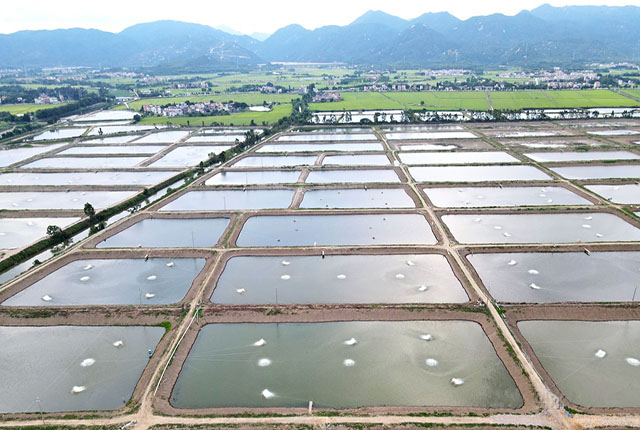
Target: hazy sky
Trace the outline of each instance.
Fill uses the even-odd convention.
[[[19,0],[3,6],[0,15],[0,34],[24,30],[82,27],[117,32],[133,24],[164,19],[171,19],[204,24],[212,26],[226,25],[244,33],[261,32],[270,33],[288,24],[297,23],[311,29],[330,24],[345,25],[370,9],[378,9],[403,18],[413,18],[425,12],[448,11],[459,18],[464,19],[476,15],[484,15],[498,12],[513,15],[523,9],[531,9],[546,2],[542,0],[461,0],[450,2],[431,1],[347,0],[322,0],[318,1],[300,0],[180,0],[176,1],[162,0],[111,0],[107,1],[83,0]],[[613,5],[617,6],[628,5],[640,6],[640,0],[552,0],[547,2],[555,6],[574,4]]]

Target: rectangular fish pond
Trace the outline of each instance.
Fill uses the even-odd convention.
[[[232,148],[228,145],[219,145],[217,146],[182,146],[172,150],[161,158],[149,165],[149,167],[164,168],[176,167],[183,168],[197,165],[200,161],[205,161],[209,158],[209,154],[218,154]]]
[[[27,159],[37,155],[57,149],[63,146],[65,144],[54,144],[52,145],[41,145],[29,147],[30,146],[25,146],[8,149],[0,149],[0,167],[5,167],[10,165]]]
[[[111,410],[122,408],[129,399],[148,361],[148,350],[153,351],[165,332],[165,328],[132,326],[105,327],[52,326],[48,327],[0,327],[0,338],[4,344],[0,351],[0,378],[2,385],[0,392],[0,413],[38,412],[41,407],[44,412]]]
[[[520,181],[543,180],[548,180],[551,178],[542,171],[532,166],[517,166],[499,165],[497,166],[455,166],[433,167],[409,167],[409,173],[419,182],[475,182],[498,181]]]
[[[575,321],[520,321],[518,325],[519,330],[531,346],[541,364],[563,394],[574,404],[585,407],[619,408],[626,407],[640,407],[640,321],[617,321],[597,322]]]
[[[216,174],[207,180],[205,184],[210,186],[221,185],[243,185],[266,184],[295,184],[299,179],[301,172],[300,170],[273,170],[271,171],[224,171]]]
[[[545,186],[545,187],[464,187],[423,188],[425,192],[433,204],[438,207],[462,208],[467,207],[500,207],[533,206],[582,205],[592,205],[591,202],[564,188],[558,187]]]
[[[317,155],[292,155],[286,156],[248,156],[241,159],[232,165],[234,168],[239,167],[274,167],[297,166],[313,165],[317,159]]]
[[[256,153],[276,153],[299,152],[312,152],[316,153],[321,152],[346,152],[369,151],[383,151],[384,149],[382,143],[374,142],[369,143],[306,143],[274,144],[266,144],[258,149]]]
[[[371,189],[314,189],[306,191],[302,202],[300,208],[320,209],[323,208],[415,208],[415,203],[404,190],[400,188],[392,189],[385,189],[373,188]]]
[[[54,173],[8,173],[0,174],[0,185],[7,186],[38,185],[64,186],[71,185],[85,186],[94,185],[100,186],[135,185],[145,186],[162,182],[175,174],[175,172],[143,171],[100,171],[98,172],[76,172]]]
[[[185,362],[170,399],[171,404],[178,408],[246,407],[306,407],[311,399],[315,406],[323,408],[349,408],[369,406],[469,406],[491,408],[517,408],[522,405],[522,399],[515,384],[498,357],[479,324],[465,321],[414,321],[410,322],[363,322],[236,324],[210,324],[202,328]]]
[[[83,169],[96,169],[119,168],[127,168],[135,166],[149,157],[135,157],[61,157],[43,158],[24,165],[22,168],[62,169],[70,169],[74,168]]]
[[[509,214],[477,214],[467,215],[459,214],[442,216],[443,221],[457,240],[461,243],[544,243],[616,242],[640,241],[640,230],[617,216],[607,213],[581,213]]]
[[[389,165],[390,163],[389,158],[384,154],[359,154],[355,155],[327,155],[323,160],[322,165],[356,166],[367,166]]]
[[[310,184],[352,183],[399,183],[400,179],[394,170],[390,169],[370,170],[314,170],[310,172],[306,179],[305,183]]]
[[[586,166],[577,166],[557,167],[550,169],[559,175],[567,179],[597,179],[620,178],[640,179],[640,164],[635,165],[608,165]]]
[[[276,140],[281,141],[306,141],[310,142],[321,141],[352,141],[373,140],[377,140],[377,136],[372,133],[348,134],[342,134],[334,133],[332,134],[294,134],[281,136]]]
[[[38,210],[61,209],[83,210],[86,202],[91,203],[95,209],[102,209],[113,205],[134,195],[135,191],[70,191],[68,192],[0,192],[0,210]]]
[[[409,165],[434,164],[435,165],[458,164],[470,164],[515,163],[521,163],[519,160],[505,152],[485,151],[477,151],[473,152],[470,151],[466,152],[402,152],[398,155],[402,163]]]
[[[96,248],[124,248],[147,247],[151,248],[160,247],[170,248],[185,247],[214,247],[229,224],[229,218],[179,218],[173,219],[151,218],[142,220],[106,239],[97,244]]]
[[[231,258],[227,263],[211,297],[211,302],[225,304],[272,304],[276,303],[285,304],[312,303],[462,303],[468,301],[468,297],[444,256],[437,254],[424,255],[333,255],[322,258],[318,256],[282,256],[276,257],[240,256]]]
[[[159,145],[112,145],[106,146],[97,145],[93,146],[75,146],[60,152],[61,155],[86,155],[109,154],[131,154],[135,155],[140,154],[145,154],[149,156],[153,155],[158,152],[163,150],[167,147]]]
[[[444,131],[440,132],[397,132],[385,133],[388,140],[411,140],[415,139],[420,140],[445,139],[470,139],[477,138],[476,134],[466,131]]]
[[[204,258],[155,258],[141,259],[84,259],[71,262],[51,273],[3,302],[3,306],[125,305],[152,305],[178,303],[185,296],[195,278],[205,265]]]
[[[46,230],[49,225],[56,225],[64,229],[66,227],[79,220],[79,218],[60,218],[48,217],[46,218],[0,218],[0,249],[13,249],[23,247],[37,240],[46,236]]]
[[[239,247],[260,247],[330,245],[352,245],[433,244],[437,242],[429,224],[424,216],[417,214],[359,214],[355,215],[312,215],[258,216],[250,217],[244,225],[237,241]]]
[[[640,185],[636,184],[621,184],[619,185],[587,185],[586,188],[599,195],[605,199],[620,204],[640,204]]]
[[[295,191],[291,190],[205,190],[201,191],[190,191],[164,206],[159,211],[216,211],[239,210],[282,209],[288,208],[291,204]]]
[[[518,303],[587,302],[624,302],[633,300],[636,287],[640,284],[640,270],[638,266],[640,259],[640,252],[591,252],[589,256],[583,252],[531,252],[527,253],[482,253],[472,254],[467,257],[477,272],[486,288],[497,301]]]
[[[640,159],[640,156],[634,153],[626,151],[583,151],[581,152],[549,152],[529,153],[523,154],[526,156],[538,162],[552,162],[575,161],[589,161],[612,160],[636,160]]]

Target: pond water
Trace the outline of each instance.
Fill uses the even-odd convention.
[[[359,134],[299,134],[283,135],[277,138],[278,141],[305,141],[309,142],[320,141],[354,141],[373,140],[377,140],[376,134],[370,133],[361,133]]]
[[[33,141],[53,140],[75,138],[80,136],[87,130],[86,126],[85,128],[61,128],[52,130],[48,130],[32,138]]]
[[[12,249],[21,248],[36,241],[46,236],[47,226],[54,225],[64,228],[79,220],[79,218],[70,218],[49,217],[47,218],[0,218],[0,249]]]
[[[343,183],[399,183],[400,179],[394,170],[315,170],[310,172],[305,182],[308,184],[320,184]]]
[[[587,161],[610,160],[635,160],[640,159],[639,155],[626,151],[586,151],[582,152],[549,152],[531,153],[523,154],[526,156],[538,162],[550,162],[573,161]]]
[[[407,165],[432,164],[469,164],[474,163],[481,164],[504,163],[520,163],[520,160],[504,152],[412,152],[401,152],[399,155],[400,160]]]
[[[620,204],[636,204],[640,203],[640,185],[636,184],[623,184],[619,185],[590,185],[584,186],[588,189],[608,200]]]
[[[186,131],[175,130],[173,131],[164,131],[156,133],[151,134],[140,139],[135,142],[138,143],[175,143],[188,136],[190,132]]]
[[[296,129],[295,132],[316,133],[363,133],[370,132],[373,130],[369,127],[326,127],[328,128],[318,127],[320,128],[308,129]]]
[[[405,140],[418,139],[422,140],[443,139],[477,139],[476,135],[467,131],[446,131],[444,132],[393,132],[385,134],[388,140]]]
[[[164,333],[164,328],[131,326],[111,327],[52,326],[48,327],[0,327],[0,337],[3,341],[3,346],[0,350],[0,379],[4,388],[0,391],[0,413],[37,412],[41,409],[46,412],[110,410],[121,408],[131,396],[138,381],[149,360],[147,350],[154,350]],[[84,391],[73,394],[73,387],[85,387]],[[122,347],[113,347],[114,342],[122,342]],[[90,359],[96,361],[90,365]],[[35,401],[40,398],[40,405]]]
[[[297,182],[302,171],[296,170],[291,171],[287,170],[276,170],[272,171],[223,171],[213,176],[204,183],[211,186],[220,185],[241,185],[264,184],[292,184]]]
[[[123,168],[128,168],[136,165],[147,159],[147,157],[53,157],[36,160],[21,167],[26,168],[31,168],[54,169],[54,168],[65,169],[75,168],[90,169]]]
[[[573,166],[552,168],[551,170],[563,177],[569,179],[596,179],[619,178],[640,178],[640,164],[636,165],[609,165],[587,166]]]
[[[100,129],[104,135],[114,134],[119,133],[125,133],[142,132],[156,129],[157,128],[163,128],[150,125],[116,125],[112,126],[94,126],[88,134],[90,136],[100,136]],[[131,138],[131,136],[128,137]]]
[[[341,255],[322,258],[318,256],[234,257],[228,261],[211,297],[211,302],[226,304],[275,304],[277,295],[277,303],[284,304],[311,303],[460,303],[468,301],[468,297],[444,256],[437,254],[427,255]]]
[[[640,230],[616,216],[608,213],[547,213],[543,214],[502,214],[444,215],[442,218],[455,238],[462,243],[549,243],[608,242],[640,241]]]
[[[207,190],[203,191],[190,191],[158,210],[163,211],[210,211],[280,209],[288,208],[291,204],[295,191],[291,190]]]
[[[126,136],[118,136],[95,138],[87,140],[84,140],[80,143],[85,144],[119,144],[128,143],[140,137],[139,135],[130,135]]]
[[[399,151],[436,151],[453,150],[459,148],[459,146],[454,144],[411,144],[409,145],[403,144],[399,146]]]
[[[154,162],[150,164],[151,168],[155,167],[159,168],[170,167],[188,167],[197,165],[201,161],[206,161],[211,153],[218,154],[231,148],[231,146],[220,145],[216,146],[182,146],[172,150],[166,155]]]
[[[328,143],[324,144],[318,143],[302,143],[298,144],[293,143],[289,144],[266,144],[258,149],[256,153],[276,153],[299,152],[346,152],[369,151],[383,151],[385,147],[380,143]]]
[[[185,141],[188,143],[207,143],[211,142],[220,143],[231,143],[235,144],[236,139],[240,142],[244,141],[245,137],[243,134],[221,134],[219,135],[208,135],[192,136]]]
[[[286,216],[256,216],[249,218],[244,225],[237,242],[240,247],[265,246],[269,247],[280,246],[346,245],[434,244],[436,240],[429,224],[423,215],[415,214],[372,214],[360,215],[308,215]]]
[[[516,408],[523,404],[520,394],[478,323],[462,321],[375,322],[211,324],[202,328],[180,374],[170,399],[172,405],[179,408],[233,407],[306,407],[311,399],[320,408],[348,408],[368,406],[466,406]],[[424,334],[431,334],[434,340],[427,342],[419,337]],[[450,382],[454,378],[461,379],[464,384],[456,386]],[[252,346],[259,339],[265,340],[264,346]],[[355,345],[344,344],[351,339],[358,341]]]
[[[512,132],[507,132],[487,133],[496,137],[501,138],[511,138],[532,137],[549,137],[556,136],[561,134],[560,132],[548,131],[516,131]]]
[[[107,111],[101,111],[82,116],[75,119],[75,121],[104,121],[127,120],[132,120],[136,113],[137,112],[125,110],[109,110]]]
[[[160,151],[164,150],[167,146],[149,145],[137,145],[139,146],[131,145],[116,145],[114,146],[75,146],[58,153],[64,155],[84,155],[107,154],[143,154],[152,155]]]
[[[640,134],[640,131],[635,130],[623,129],[619,129],[615,130],[605,130],[587,131],[588,134],[600,136],[624,136]]]
[[[233,164],[233,167],[275,167],[296,166],[313,165],[317,159],[317,155],[308,155],[298,156],[293,155],[289,156],[249,156],[244,158]]]
[[[151,248],[158,247],[170,248],[185,247],[214,247],[229,224],[229,218],[212,218],[192,219],[188,218],[166,219],[156,218],[154,219],[145,219],[106,239],[97,244],[96,248],[122,248],[147,247]]]
[[[150,258],[148,259],[88,259],[74,261],[57,270],[3,302],[3,306],[59,306],[100,305],[152,305],[178,303],[184,297],[198,273],[203,269],[205,262],[204,258]]]
[[[132,196],[137,193],[130,191],[80,191],[58,192],[22,192],[0,192],[0,210],[31,210],[64,209],[83,210],[85,203],[91,203],[96,210],[102,209],[111,206]]]
[[[425,192],[433,204],[438,207],[496,207],[519,206],[546,206],[569,205],[592,205],[592,203],[563,187],[468,187],[424,188]]]
[[[381,189],[375,188],[366,190],[362,189],[332,189],[310,190],[306,191],[302,202],[300,208],[408,208],[414,208],[415,204],[403,189],[399,188],[393,189]]]
[[[53,144],[51,145],[43,145],[28,147],[30,146],[25,146],[9,149],[0,149],[0,167],[5,167],[20,161],[22,161],[39,154],[45,153],[64,146],[66,144]]]
[[[379,165],[389,165],[390,163],[389,158],[383,154],[360,154],[358,155],[329,155],[324,157],[322,164],[325,165],[356,166]]]
[[[539,180],[549,180],[550,176],[538,169],[532,166],[512,166],[500,165],[498,166],[463,166],[429,167],[410,167],[409,172],[417,182],[472,182],[495,181],[516,181]]]
[[[102,172],[79,172],[57,173],[8,173],[0,174],[0,185],[6,186],[37,185],[77,185],[81,186],[88,185],[107,185],[111,186],[124,185],[150,185],[158,183],[174,175],[176,172],[140,171],[124,171],[112,172],[104,171]]]
[[[628,359],[640,360],[640,321],[619,321],[597,322],[573,321],[523,321],[518,323],[518,328],[530,344],[543,367],[549,374],[563,394],[573,403],[586,407],[640,407],[640,368],[629,364]],[[594,354],[603,351],[607,354],[601,359]]]
[[[537,303],[560,302],[604,302],[631,301],[635,290],[640,281],[640,269],[638,265],[640,252],[591,252],[589,256],[583,252],[557,252],[533,253],[488,253],[472,254],[467,257],[478,273],[483,283],[493,297],[500,302],[519,302]]]

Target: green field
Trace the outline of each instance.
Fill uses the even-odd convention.
[[[495,109],[549,108],[576,108],[599,107],[623,107],[640,106],[638,102],[608,90],[559,90],[557,91],[529,91],[507,92],[491,92],[490,97]]]
[[[177,104],[187,101],[193,102],[222,101],[229,101],[240,102],[252,105],[262,105],[264,101],[271,102],[290,103],[291,100],[300,96],[293,94],[272,94],[250,93],[230,93],[226,94],[218,94],[194,96],[173,97],[153,98],[142,99],[128,103],[130,109],[139,111],[143,105],[148,104],[158,105]],[[124,109],[124,105],[120,108]]]
[[[623,89],[622,92],[625,93],[629,94],[634,97],[640,98],[640,89],[631,90],[627,89]]]
[[[0,111],[4,112],[8,112],[14,115],[21,115],[29,112],[34,113],[35,111],[54,107],[65,106],[65,102],[61,104],[53,105],[24,104],[10,104],[4,105],[0,104]]]
[[[229,115],[197,117],[185,117],[169,118],[154,116],[144,118],[139,124],[172,124],[187,125],[187,121],[193,126],[210,125],[215,122],[226,125],[249,125],[253,119],[255,124],[260,125],[264,122],[268,124],[272,124],[276,122],[281,118],[290,115],[292,106],[288,103],[274,106],[272,110],[268,112],[242,112]]]

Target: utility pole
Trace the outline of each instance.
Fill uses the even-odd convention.
[[[39,410],[40,415],[42,420],[43,426],[47,426],[46,425],[45,421],[41,404],[41,401],[39,397],[36,397],[36,403],[38,404]]]

